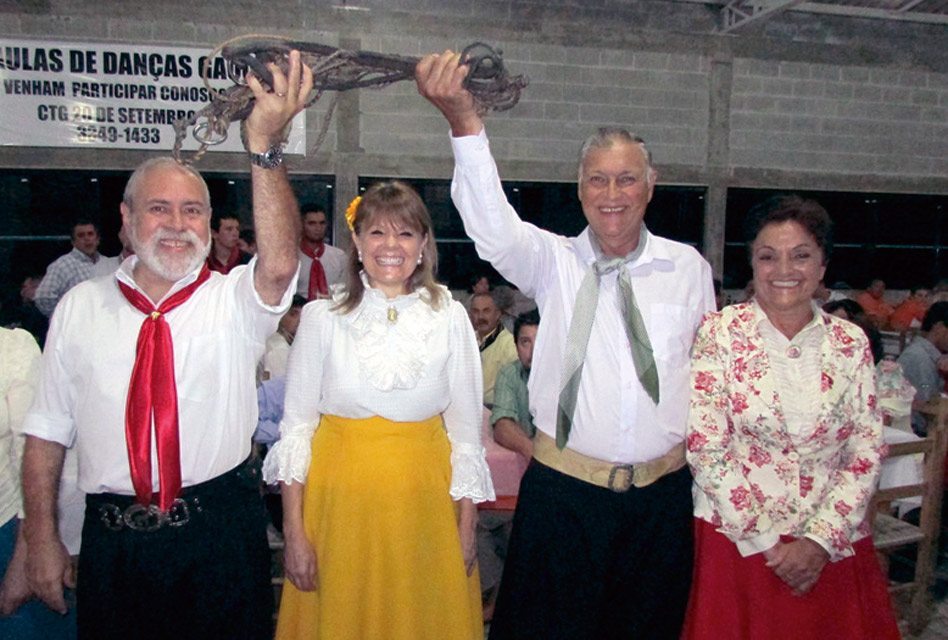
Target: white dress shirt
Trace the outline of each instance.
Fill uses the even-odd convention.
[[[312,438],[322,414],[358,419],[379,416],[395,422],[418,422],[442,414],[451,446],[451,494],[454,499],[467,497],[478,503],[495,498],[481,438],[482,412],[482,383],[479,353],[474,333],[464,307],[452,300],[446,288],[441,308],[434,310],[424,289],[389,300],[381,291],[367,287],[361,304],[348,314],[332,311],[333,300],[317,300],[305,305],[290,356],[280,440],[267,455],[263,471],[266,482],[305,482],[311,458]],[[397,321],[389,321],[389,308],[397,310]]]
[[[116,272],[123,261],[121,254],[116,256],[101,256],[93,267],[91,277],[94,278],[112,274]]]
[[[325,251],[319,260],[323,267],[326,277],[327,283],[330,288],[334,285],[343,284],[346,270],[346,254],[343,250],[325,243]],[[300,263],[300,270],[297,288],[297,294],[306,298],[308,294],[309,281],[312,259],[301,251],[298,251]]]
[[[24,433],[77,448],[79,461],[79,488],[88,493],[110,492],[133,495],[125,435],[125,406],[143,314],[129,303],[118,288],[116,279],[140,291],[131,276],[138,258],[131,255],[114,275],[87,281],[74,287],[60,302],[48,333],[37,397],[24,422]],[[188,301],[166,314],[174,346],[174,363],[178,401],[182,483],[185,487],[206,481],[233,469],[249,455],[251,436],[258,421],[254,369],[263,352],[264,344],[290,303],[296,282],[292,281],[279,305],[270,307],[261,300],[253,286],[254,259],[249,265],[236,267],[227,277],[213,272]],[[170,288],[167,297],[196,280],[200,270],[195,270]],[[152,436],[153,490],[158,491],[158,463]]]
[[[705,312],[715,309],[710,265],[691,247],[647,233],[643,253],[627,267],[637,302],[648,330],[658,370],[661,402],[656,406],[645,392],[637,376],[620,311],[616,272],[603,277],[593,329],[589,342],[568,447],[588,456],[617,463],[637,463],[660,457],[684,439],[689,395],[689,351],[697,327]],[[451,194],[480,257],[490,262],[505,278],[538,303],[541,317],[529,383],[530,406],[537,428],[554,438],[567,332],[573,313],[573,304],[582,280],[595,259],[588,228],[575,239],[559,236],[521,221],[505,198],[484,131],[478,135],[451,139],[456,162]]]

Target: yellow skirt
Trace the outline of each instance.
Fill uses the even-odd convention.
[[[284,585],[276,636],[278,640],[479,640],[483,639],[479,577],[465,575],[454,504],[449,495],[451,473],[450,448],[440,415],[419,423],[398,423],[377,417],[362,420],[323,416],[312,443],[312,461],[304,490],[303,520],[307,535],[317,552],[318,590],[301,593],[288,580]]]

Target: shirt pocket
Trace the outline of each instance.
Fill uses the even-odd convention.
[[[681,305],[662,303],[653,303],[648,306],[647,315],[645,319],[650,341],[652,345],[655,358],[667,362],[680,362],[687,361],[694,333],[688,307]]]

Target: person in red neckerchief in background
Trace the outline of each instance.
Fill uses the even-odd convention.
[[[214,216],[211,222],[212,247],[206,261],[209,269],[226,275],[235,267],[239,265],[248,264],[253,256],[251,254],[242,252],[238,246],[241,229],[239,218],[234,214],[225,214]]]
[[[283,162],[283,131],[311,97],[312,73],[293,50],[287,74],[271,63],[272,85],[266,89],[253,74],[246,78],[255,103],[244,124],[253,193],[253,216],[258,239],[258,256],[225,276],[208,270],[211,206],[207,184],[195,170],[168,157],[153,157],[136,168],[125,189],[120,211],[134,252],[112,277],[87,280],[67,292],[53,314],[35,399],[22,424],[26,439],[22,467],[28,581],[31,592],[55,612],[66,613],[62,587],[76,584],[67,553],[56,527],[56,500],[66,446],[74,446],[79,460],[78,488],[87,493],[77,584],[78,637],[82,640],[272,640],[273,613],[267,521],[260,491],[260,472],[249,453],[256,424],[255,368],[268,337],[290,305],[298,270],[299,213]]]
[[[300,247],[300,271],[297,290],[297,294],[309,300],[329,297],[329,286],[343,282],[346,264],[345,252],[326,243],[326,237],[329,221],[324,207],[311,203],[307,203],[300,206],[302,221],[302,237]]]

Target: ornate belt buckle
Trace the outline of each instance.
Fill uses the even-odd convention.
[[[106,528],[112,531],[120,531],[124,526],[122,513],[118,506],[107,503],[100,505],[98,509],[100,520]]]
[[[187,502],[180,498],[175,498],[166,515],[166,519],[165,524],[175,527],[181,526],[187,523],[190,518],[190,514]]]
[[[135,531],[152,532],[157,530],[163,526],[168,519],[168,515],[161,512],[157,505],[151,504],[146,506],[136,503],[125,509],[122,518],[126,526]]]
[[[615,492],[620,493],[626,492],[633,485],[634,473],[633,465],[629,464],[621,464],[619,465],[614,465],[610,470],[608,481],[608,488]],[[620,472],[624,472],[620,478]]]

